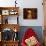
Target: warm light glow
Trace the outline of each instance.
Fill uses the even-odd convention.
[[[1,31],[0,33],[0,42],[1,40]]]
[[[1,14],[0,16],[1,18]]]
[[[0,21],[1,19],[1,14],[0,16]]]
[[[15,32],[18,32],[16,31],[18,30],[14,29]]]

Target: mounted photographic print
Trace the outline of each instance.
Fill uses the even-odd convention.
[[[2,15],[9,15],[9,10],[2,10]]]
[[[37,8],[24,8],[23,11],[23,18],[26,19],[37,19]]]

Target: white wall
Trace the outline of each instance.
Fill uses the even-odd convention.
[[[24,4],[23,2],[24,5],[22,5],[24,9],[25,8],[37,8],[38,10],[38,19],[34,20],[24,20],[22,14],[23,16],[23,10],[21,10],[22,8],[20,10],[20,16],[21,14],[20,18],[21,22],[20,20],[21,25],[28,26],[43,26],[43,11],[42,0],[24,0]]]
[[[19,19],[19,24],[22,26],[43,26],[43,19],[44,15],[43,17],[43,11],[42,0],[17,0],[18,4],[17,6],[21,7],[19,9],[19,16],[20,14]],[[38,16],[37,14],[38,18],[35,20],[24,20],[23,17],[23,8],[37,8],[38,10]],[[2,7],[6,6],[4,7],[14,6],[15,6],[15,5],[14,1],[16,0],[0,0],[0,6]]]

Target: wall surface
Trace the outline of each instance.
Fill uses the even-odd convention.
[[[22,20],[20,22],[21,25],[26,26],[42,26],[43,24],[43,11],[42,0],[28,0],[30,1],[25,0],[23,1],[24,3],[23,2],[24,6],[23,4],[22,7],[20,10],[20,19],[18,20]],[[23,17],[23,8],[37,8],[38,12],[37,17],[39,17],[35,20],[24,20]],[[22,9],[22,10],[21,11],[21,9]]]
[[[43,16],[44,18],[43,13],[43,9],[42,2],[44,1],[40,0],[28,0],[30,1],[26,0],[17,0],[17,4],[18,2],[17,6],[19,6],[19,24],[22,26],[43,26]],[[37,16],[38,18],[35,20],[30,20],[32,19],[28,20],[24,20],[23,17],[23,8],[37,8],[37,13],[38,11]],[[10,1],[6,0],[0,0],[0,7],[8,7],[12,6],[10,7],[15,6],[15,2],[14,1],[16,0],[8,0]]]

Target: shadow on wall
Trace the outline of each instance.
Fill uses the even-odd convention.
[[[31,28],[35,31],[40,42],[43,43],[43,31],[41,26],[31,26],[33,27],[29,26],[21,26],[20,29],[19,35],[20,43],[22,39],[24,35],[24,34],[28,28]]]

